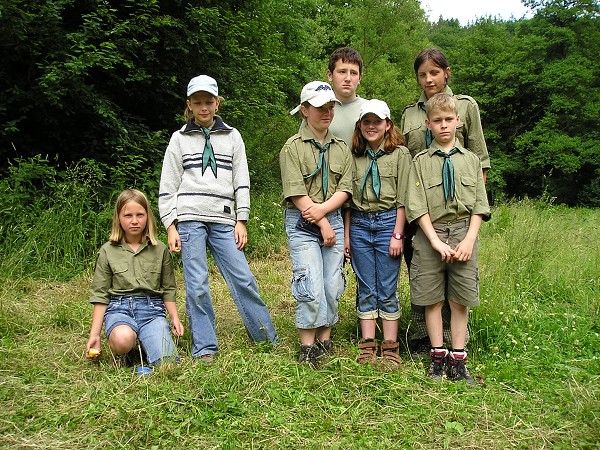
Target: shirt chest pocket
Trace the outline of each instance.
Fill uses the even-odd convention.
[[[429,193],[437,187],[441,187],[442,183],[442,177],[440,176],[435,176],[437,177],[432,177],[423,181],[425,190]]]
[[[337,186],[337,184],[341,178],[345,168],[343,164],[333,162],[329,167],[330,173],[331,171],[330,176],[332,176],[336,184]]]
[[[120,290],[128,290],[133,288],[131,281],[132,275],[127,264],[117,264],[111,267],[113,275],[113,279],[112,284],[113,288]]]
[[[153,263],[141,263],[142,272],[141,276],[146,280],[148,287],[154,290],[159,290],[161,285],[161,265]]]
[[[465,125],[463,122],[459,122],[456,129],[456,137],[463,147],[468,148],[468,138],[466,138],[467,130]]]
[[[417,132],[419,131],[424,133],[425,132],[427,128],[424,122],[424,121],[419,118],[415,118],[411,120],[407,120],[404,124],[404,127],[403,134],[407,134],[413,132]]]
[[[385,178],[395,178],[397,175],[397,166],[391,163],[391,162],[388,162],[384,163],[378,163],[378,169],[380,177]]]
[[[460,177],[460,201],[466,206],[470,209],[475,205],[476,197],[476,179],[472,177],[466,176]]]
[[[445,208],[445,203],[443,189],[443,180],[441,175],[437,175],[423,180],[423,185],[427,201],[429,213],[431,217],[438,217]]]

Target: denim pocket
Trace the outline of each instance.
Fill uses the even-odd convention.
[[[292,294],[297,301],[306,302],[314,301],[315,298],[312,287],[312,283],[310,275],[310,271],[302,269],[295,273],[292,279],[291,286]]]
[[[158,314],[163,315],[165,315],[165,307],[164,303],[162,299],[149,299],[148,302],[149,306],[152,310]]]
[[[107,306],[105,313],[111,313],[113,312],[120,307],[121,303],[121,301],[110,301]]]

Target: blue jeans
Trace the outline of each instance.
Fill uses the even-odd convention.
[[[293,295],[296,300],[296,327],[300,329],[313,329],[321,327],[330,327],[338,321],[338,301],[345,288],[345,280],[343,271],[344,251],[344,229],[340,211],[336,210],[326,216],[336,235],[336,244],[330,247],[324,246],[322,239],[296,228],[296,224],[301,213],[296,209],[286,209],[284,213],[285,225],[293,271],[291,286]]]
[[[350,226],[350,241],[351,261],[357,280],[357,311],[360,319],[375,319],[379,317],[388,320],[395,320],[400,318],[401,313],[397,296],[397,289],[401,258],[392,258],[389,253],[389,247],[396,220],[396,209],[373,213],[363,213],[352,210]]]
[[[111,298],[104,315],[105,328],[107,339],[115,327],[119,325],[127,325],[136,333],[147,358],[149,366],[178,359],[178,354],[174,344],[166,317],[165,308],[162,298],[140,295],[133,296],[116,296]]]
[[[179,222],[177,226],[182,245],[181,249],[186,290],[186,307],[192,335],[192,357],[218,353],[218,346],[215,328],[215,316],[209,288],[207,253],[208,248],[228,286],[234,302],[250,337],[256,342],[266,341],[277,342],[277,335],[267,307],[260,296],[256,280],[249,267],[244,252],[237,248],[234,236],[234,227],[230,225],[192,221]]]

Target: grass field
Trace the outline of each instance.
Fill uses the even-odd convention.
[[[89,270],[67,281],[7,277],[0,286],[0,447],[21,449],[190,448],[424,449],[600,449],[600,273],[600,210],[572,209],[525,201],[495,207],[492,221],[482,227],[480,246],[481,306],[471,311],[470,369],[479,382],[475,387],[447,381],[437,383],[426,379],[424,365],[403,353],[403,363],[397,371],[355,364],[357,334],[352,273],[346,266],[348,286],[340,304],[340,322],[335,328],[336,356],[316,371],[297,364],[297,335],[294,325],[295,304],[289,289],[290,266],[277,211],[253,224],[249,238],[270,243],[270,251],[252,251],[250,262],[283,343],[275,349],[250,343],[220,275],[213,266],[211,276],[221,354],[210,367],[190,360],[190,331],[176,342],[183,358],[178,368],[156,370],[150,377],[137,377],[131,369],[113,369],[105,342],[100,363],[89,363],[84,356],[92,309],[87,300],[91,274]],[[401,338],[405,339],[409,306],[407,281],[404,266],[399,289],[404,311]],[[178,270],[179,310],[186,325],[183,280]],[[271,199],[263,199],[254,207],[260,211],[275,211]]]

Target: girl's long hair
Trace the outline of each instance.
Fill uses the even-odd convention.
[[[129,202],[133,202],[137,203],[145,209],[147,216],[146,228],[143,231],[143,235],[149,238],[152,245],[157,245],[157,229],[155,219],[152,210],[146,197],[141,191],[134,189],[127,189],[120,193],[117,199],[114,210],[110,238],[109,236],[109,241],[114,244],[119,244],[125,238],[125,234],[120,224],[119,215],[123,207]]]
[[[391,119],[386,118],[386,122],[392,126],[385,133],[383,151],[388,154],[390,154],[399,146],[404,145],[404,137],[400,132]],[[358,156],[364,156],[367,150],[368,142],[363,136],[360,127],[360,120],[358,120],[355,125],[352,141],[352,153]]]

